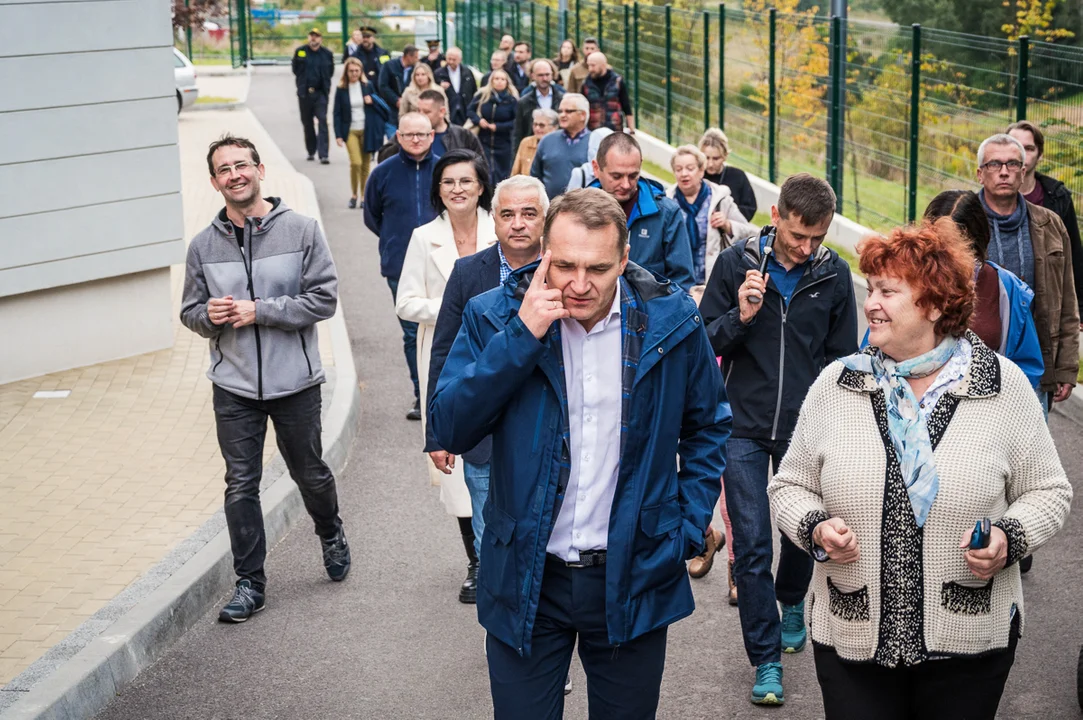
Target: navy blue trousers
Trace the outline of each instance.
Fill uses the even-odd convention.
[[[667,627],[660,628],[619,646],[609,644],[605,617],[605,566],[586,568],[569,568],[547,557],[529,657],[520,657],[515,649],[488,635],[487,652],[495,720],[555,720],[563,717],[564,703],[563,689],[577,638],[579,655],[587,676],[588,715],[593,720],[651,720],[655,719],[665,661]]]

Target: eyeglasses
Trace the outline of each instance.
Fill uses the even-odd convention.
[[[401,138],[417,142],[429,137],[432,135],[432,131],[428,132],[414,133],[405,133],[399,130],[398,134]]]
[[[583,112],[585,111],[574,109],[558,109],[558,114],[570,114],[579,112]]]
[[[215,170],[215,176],[220,179],[228,177],[235,171],[239,174],[256,167],[255,163],[248,161],[241,161],[231,165],[225,165],[221,166]]]
[[[1016,160],[1011,160],[1006,162],[997,160],[991,160],[982,165],[982,169],[989,170],[995,172],[999,172],[1002,168],[1006,167],[1013,172],[1017,172],[1023,168],[1024,164],[1023,162]]]
[[[471,190],[477,182],[474,178],[470,178],[452,179],[448,178],[440,181],[441,189],[447,191],[451,191],[457,186],[466,191]]]

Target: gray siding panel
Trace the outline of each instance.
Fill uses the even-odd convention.
[[[5,150],[0,158],[0,165],[175,144],[179,138],[175,120],[176,102],[173,98],[158,98],[120,103],[4,113],[0,113],[0,138]]]
[[[184,235],[178,194],[165,195],[90,206],[48,213],[5,218],[0,219],[0,270],[13,269],[36,264],[133,248],[160,239],[178,239]]]
[[[180,174],[178,148],[174,145],[161,147],[43,161],[26,164],[0,166],[0,218],[59,210],[163,194],[180,192]],[[155,232],[152,228],[137,228],[134,233]]]
[[[0,271],[0,297],[20,294],[43,289],[68,285],[165,267],[183,261],[185,249],[183,240],[178,238],[160,243],[90,256],[63,259],[51,262]],[[138,298],[133,298],[133,302],[138,302]]]
[[[154,48],[83,53],[61,53],[45,56],[0,58],[0,77],[5,78],[5,91],[0,94],[0,112],[37,109],[175,96],[172,45]],[[9,139],[0,148],[8,145]]]
[[[168,45],[172,43],[171,32],[170,5],[164,0],[109,0],[100,2],[82,2],[58,4],[0,4],[0,57],[82,52]],[[47,29],[47,32],[28,32],[33,27]],[[88,32],[88,28],[102,28],[96,32]]]

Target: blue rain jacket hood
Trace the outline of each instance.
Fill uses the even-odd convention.
[[[682,212],[676,202],[666,196],[664,187],[654,180],[639,178],[636,203],[628,219],[630,260],[643,268],[669,279],[687,292],[695,284],[694,279],[691,243],[687,233]],[[601,188],[600,180],[595,179],[588,187]]]
[[[623,384],[620,469],[609,522],[606,573],[606,620],[610,643],[623,643],[689,615],[695,608],[685,561],[701,552],[724,470],[724,447],[730,431],[731,413],[699,311],[687,293],[630,262],[620,280]],[[554,323],[543,342],[536,339],[517,314],[536,267],[536,262],[517,271],[503,285],[468,301],[459,331],[429,404],[429,418],[440,446],[459,455],[492,433],[491,481],[485,510],[486,530],[482,545],[477,606],[480,623],[495,637],[528,656],[539,601],[547,545],[570,473],[569,422],[559,323]]]

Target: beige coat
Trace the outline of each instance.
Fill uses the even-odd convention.
[[[729,187],[704,180],[710,189],[709,207],[711,215],[721,211],[731,222],[731,234],[723,235],[719,229],[708,225],[705,263],[706,277],[709,278],[714,264],[719,254],[736,241],[755,236],[759,233],[759,228],[747,221],[737,206]],[[675,200],[675,194],[680,191],[675,184],[666,190],[667,197]]]
[[[417,362],[421,398],[427,398],[427,385],[434,327],[439,313],[443,292],[455,262],[459,257],[450,221],[445,212],[432,221],[418,228],[413,232],[404,261],[397,294],[396,313],[402,320],[418,323],[417,344]],[[457,459],[452,475],[443,475],[427,460],[432,484],[441,486],[441,499],[448,513],[457,517],[471,517],[470,497],[463,476],[461,459]],[[484,250],[496,242],[494,222],[490,214],[479,207],[476,251]],[[427,423],[427,409],[422,403],[424,419],[422,427]]]

